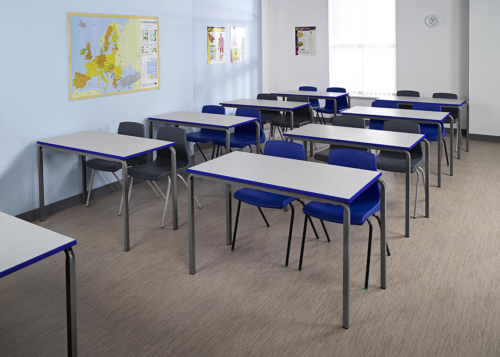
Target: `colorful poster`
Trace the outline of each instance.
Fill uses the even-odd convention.
[[[152,17],[91,14],[68,13],[69,37],[70,100],[89,98],[159,88],[158,17]]]
[[[246,28],[232,27],[231,30],[231,62],[241,62],[245,61],[246,51]]]
[[[207,48],[208,64],[226,63],[225,54],[225,27],[207,27]]]
[[[295,55],[316,55],[316,26],[310,27],[295,27]]]

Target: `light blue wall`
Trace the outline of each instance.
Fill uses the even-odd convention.
[[[38,208],[38,190],[36,141],[85,130],[116,132],[119,121],[145,122],[147,116],[180,110],[200,110],[202,105],[240,97],[253,97],[261,88],[261,21],[260,0],[225,1],[177,0],[152,0],[140,2],[131,0],[110,1],[90,0],[75,2],[64,0],[46,0],[41,7],[38,1],[11,1],[3,4],[0,13],[0,67],[2,71],[0,93],[0,211],[15,215]],[[160,51],[161,89],[148,91],[75,101],[69,101],[67,12],[158,16],[160,29]],[[45,203],[50,204],[82,192],[78,156],[46,150],[44,155],[45,175]],[[206,65],[206,26],[247,26],[249,62],[211,66]],[[110,173],[97,173],[94,188],[115,181]]]

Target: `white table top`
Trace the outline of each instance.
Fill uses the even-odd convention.
[[[414,120],[419,121],[438,122],[442,123],[451,113],[445,112],[423,111],[419,110],[386,108],[372,107],[357,106],[352,108],[346,109],[341,111],[342,114],[372,118],[388,118],[407,119],[410,121]]]
[[[463,99],[456,99],[434,98],[417,97],[401,96],[385,96],[377,98],[377,100],[381,100],[394,101],[401,103],[427,103],[438,104],[444,106],[461,106],[467,101]]]
[[[287,191],[292,195],[296,193],[320,198],[348,203],[352,202],[356,197],[379,178],[382,174],[376,171],[363,170],[331,165],[322,165],[312,162],[239,152],[234,152],[190,168],[186,171],[192,173],[270,188]]]
[[[181,111],[183,112],[178,112],[165,114],[148,118],[148,119],[168,122],[183,125],[181,124],[194,126],[199,125],[208,126],[216,128],[232,128],[244,124],[253,122],[258,118],[252,118],[239,116],[215,114]]]
[[[303,102],[281,101],[267,100],[249,99],[240,99],[221,103],[219,104],[223,106],[240,107],[253,107],[257,109],[265,109],[288,110],[292,110],[311,105],[308,103]]]
[[[280,96],[287,96],[291,95],[306,96],[310,98],[327,99],[331,99],[336,98],[343,97],[348,95],[348,93],[333,92],[319,91],[308,91],[288,90],[283,90],[285,91],[272,92],[272,94]]]
[[[284,133],[285,136],[294,139],[316,139],[326,141],[330,141],[333,143],[348,143],[362,145],[367,145],[372,147],[389,148],[404,150],[410,150],[422,140],[426,136],[422,134],[405,133],[380,130],[373,130],[369,129],[332,126],[313,124],[309,124],[291,131]]]
[[[0,212],[0,278],[5,276],[66,249],[76,245],[76,240],[67,237],[27,222],[4,213]]]
[[[175,145],[174,142],[129,136],[103,132],[93,131],[82,132],[71,134],[50,139],[37,141],[38,144],[76,151],[108,157],[121,160],[125,160],[137,156]]]

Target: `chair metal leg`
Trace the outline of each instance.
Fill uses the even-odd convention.
[[[331,242],[330,238],[327,231],[326,227],[323,220],[320,220],[321,223],[324,231],[327,238],[328,242]]]
[[[160,196],[152,185],[150,181],[148,180],[146,180],[146,181],[151,188],[154,192],[158,199],[159,197],[160,199]]]
[[[292,235],[293,231],[294,215],[294,207],[290,202],[291,212],[291,219],[290,223],[289,236],[287,248],[286,258],[285,267],[288,267],[289,263],[289,256],[290,252]]]
[[[241,201],[238,201],[238,205],[237,212],[236,216],[235,225],[232,242],[232,246],[231,251],[234,251],[235,247],[235,243],[237,231],[239,219],[239,217],[241,206]]]
[[[417,167],[417,169],[414,171],[417,173],[416,190],[415,202],[414,213],[414,217],[412,218],[416,219],[417,212],[418,198],[419,188],[420,176],[420,172]]]
[[[93,183],[94,178],[95,174],[95,170],[93,168],[91,178],[90,185],[89,189],[86,203],[86,207],[88,207],[91,194]]]
[[[265,216],[262,210],[258,205],[257,207],[259,211],[267,226],[268,227],[270,227],[270,225]]]
[[[187,183],[184,179],[180,174],[177,174],[177,177],[179,177],[186,187],[187,188],[188,188],[188,184]],[[194,199],[197,204],[200,210],[201,208],[202,210],[202,207],[198,200],[197,200],[195,196],[194,195]]]
[[[201,148],[198,143],[199,142],[196,142],[196,146],[197,146],[202,155],[206,162],[207,161],[208,161],[203,152]]]
[[[168,180],[168,185],[167,192],[165,198],[165,203],[162,220],[161,228],[163,229],[164,227],[165,216],[167,211],[168,201],[171,184],[171,180],[169,176],[167,176]]]
[[[367,261],[366,265],[365,284],[365,290],[368,290],[369,274],[370,270],[371,252],[372,240],[373,228],[371,223],[369,219],[367,219],[367,221],[369,225],[369,238],[368,242]]]
[[[299,269],[297,270],[301,271],[302,269],[303,258],[305,245],[305,240],[307,229],[307,224],[308,218],[311,218],[307,215],[305,215],[304,224],[302,241],[300,257],[299,264]]]
[[[215,148],[216,146],[214,142],[213,145],[212,155],[211,159],[214,159],[215,152]]]
[[[219,151],[220,147],[221,146],[217,145],[216,158],[219,156]]]
[[[447,148],[446,141],[443,137],[442,140],[444,144],[444,148],[447,164],[448,167],[449,165],[449,160]]]
[[[316,229],[314,224],[310,216],[307,216],[315,234],[317,240],[318,238],[319,240],[319,236]],[[305,206],[305,203],[300,199],[297,200],[303,205],[301,206]]]
[[[378,215],[374,214],[373,216],[377,219],[379,226],[380,230],[381,228],[381,224],[380,217]],[[388,244],[386,241],[386,248],[387,256],[391,256],[391,255]]]

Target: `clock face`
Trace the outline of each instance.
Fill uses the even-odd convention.
[[[437,27],[439,25],[440,19],[439,21],[439,16],[435,14],[430,14],[432,15],[428,15],[425,19],[425,22],[428,27],[433,28]]]

